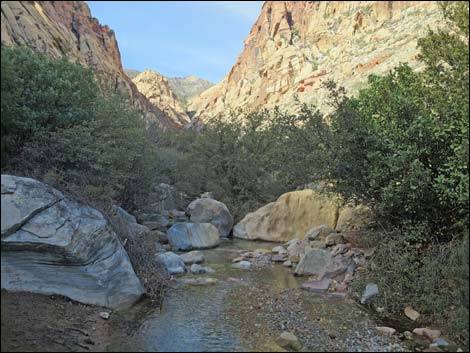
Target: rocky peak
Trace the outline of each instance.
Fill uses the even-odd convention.
[[[118,45],[113,31],[106,25],[101,25],[97,19],[92,17],[87,4],[83,1],[2,1],[1,6],[1,40],[2,44],[13,46],[25,45],[36,51],[55,57],[64,57],[95,69],[103,92],[111,92],[118,91],[128,96],[130,100],[143,114],[148,125],[156,124],[163,126],[182,127],[180,119],[168,116],[160,107],[152,105],[137,89],[133,82],[128,78],[123,69]]]
[[[417,48],[417,39],[425,34],[429,26],[434,28],[441,14],[435,1],[284,1],[268,1],[263,5],[261,13],[244,42],[244,49],[230,71],[219,84],[205,91],[193,100],[188,110],[196,111],[195,117],[203,121],[219,116],[229,115],[230,110],[242,107],[249,110],[278,105],[294,112],[300,106],[296,101],[316,104],[323,111],[328,111],[326,89],[321,87],[321,81],[332,78],[353,94],[364,86],[370,73],[383,74],[402,62],[408,62],[414,69],[419,69],[420,63],[416,60]]]
[[[191,99],[195,97],[214,85],[214,84],[206,80],[200,78],[194,75],[191,75],[183,77],[174,77],[168,78],[169,83],[171,87],[175,93],[186,107],[190,103]]]
[[[160,107],[169,117],[183,125],[191,122],[178,98],[173,92],[170,86],[168,79],[157,72],[152,70],[146,69],[145,71],[140,73],[132,79],[137,88],[153,105]]]

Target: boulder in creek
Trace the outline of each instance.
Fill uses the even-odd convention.
[[[221,237],[228,237],[233,227],[233,218],[225,204],[211,198],[201,198],[193,201],[189,204],[186,211],[190,216],[190,222],[197,223],[212,223],[218,230]]]
[[[167,233],[169,243],[174,250],[188,251],[194,249],[204,249],[216,247],[220,242],[220,237],[219,232],[215,226],[209,223],[177,223],[170,228]]]
[[[113,308],[126,307],[139,300],[144,292],[144,288],[133,270],[130,260],[118,237],[104,216],[97,210],[66,197],[58,191],[47,185],[36,180],[8,175],[1,175],[1,288],[11,291],[24,291],[48,295],[57,294],[84,303]]]
[[[183,260],[185,264],[199,264],[204,262],[205,260],[203,253],[201,251],[195,250],[196,251],[191,251],[187,253],[185,253],[179,256],[183,259]]]
[[[325,249],[313,249],[304,255],[295,269],[295,275],[308,275],[313,276],[318,280],[326,278],[333,278],[342,274],[345,273],[352,261],[351,259],[340,255],[333,257],[329,251]]]
[[[239,223],[235,225],[233,233],[234,237],[253,240],[256,239],[279,242],[286,242],[292,239],[303,239],[308,231],[323,224],[331,228],[335,228],[338,215],[338,206],[335,197],[309,189],[286,193],[280,196],[277,201],[270,203],[251,213],[248,213]]]
[[[326,279],[318,280],[313,280],[305,282],[301,285],[301,289],[302,289],[315,293],[323,293],[327,291],[330,285],[331,281],[330,279],[324,278]]]
[[[307,235],[311,240],[322,239],[328,234],[337,230],[346,232],[366,228],[372,221],[372,214],[368,208],[362,205],[354,206],[340,207],[340,196],[317,188],[293,191],[283,194],[274,202],[269,203],[255,211],[247,214],[240,222],[236,224],[233,230],[234,237],[253,240],[257,239],[276,242],[286,242],[292,239],[303,239]]]
[[[156,262],[162,264],[169,274],[173,275],[180,274],[184,274],[185,272],[185,266],[184,262],[182,258],[176,254],[172,252],[165,252],[167,253],[163,253],[157,254],[155,258]]]

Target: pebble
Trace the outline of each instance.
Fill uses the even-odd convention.
[[[433,341],[434,340],[440,337],[441,333],[441,331],[439,330],[435,330],[428,328],[415,328],[413,331],[413,333],[419,336],[424,336]]]
[[[396,329],[389,327],[381,326],[379,327],[375,327],[375,328],[379,334],[386,335],[392,335],[396,333]]]
[[[251,262],[247,261],[241,261],[231,266],[235,268],[247,270],[251,268]]]
[[[110,318],[110,313],[108,312],[101,312],[100,311],[99,316],[102,318],[106,320]]]

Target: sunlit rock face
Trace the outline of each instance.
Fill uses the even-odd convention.
[[[165,113],[168,116],[174,121],[176,121],[183,125],[188,124],[190,120],[184,109],[183,105],[170,86],[168,79],[157,72],[152,70],[146,70],[132,79],[139,91],[154,105],[160,107]]]
[[[315,103],[323,112],[329,112],[328,91],[322,87],[322,81],[333,79],[353,94],[365,85],[370,74],[384,74],[401,62],[407,62],[416,70],[423,66],[417,59],[417,40],[427,33],[428,27],[435,28],[442,15],[436,1],[289,1],[285,2],[267,1],[244,43],[244,49],[230,71],[220,83],[208,89],[192,101],[189,110],[196,111],[195,117],[205,122],[217,116],[230,117],[230,111],[239,108],[250,110],[277,105],[294,112],[302,102]]]

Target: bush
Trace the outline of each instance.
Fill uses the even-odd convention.
[[[419,325],[434,325],[444,328],[444,331],[458,341],[468,344],[469,306],[469,248],[467,231],[464,241],[456,240],[446,244],[431,246],[407,242],[401,233],[387,234],[387,238],[383,239],[383,234],[377,235],[375,241],[380,243],[373,256],[367,264],[366,273],[356,277],[353,284],[356,294],[360,296],[367,283],[372,282],[378,285],[380,294],[373,303],[374,307],[383,309],[380,315],[389,319],[393,319],[402,316],[404,308],[409,305],[422,314]]]
[[[300,185],[323,177],[323,171],[328,160],[329,131],[320,114],[312,107],[304,106],[300,114],[288,114],[278,109],[271,112],[263,111],[248,114],[243,120],[212,120],[201,133],[186,131],[168,137],[161,145],[159,150],[165,157],[166,164],[175,166],[161,171],[165,180],[170,180],[189,195],[196,196],[205,191],[213,191],[216,197],[226,204],[237,219],[260,206],[275,199],[281,194],[296,188]]]
[[[144,124],[137,112],[127,107],[125,102],[117,97],[109,99],[103,99],[97,104],[94,119],[72,127],[36,134],[35,140],[25,144],[21,154],[14,161],[20,173],[41,179],[47,178],[47,182],[71,193],[76,197],[105,209],[111,204],[116,203],[129,210],[133,209],[138,202],[143,202],[155,175],[155,148],[150,142],[144,128]]]
[[[52,59],[26,48],[10,48],[1,46],[1,125],[2,167],[7,164],[8,158],[16,154],[21,148],[23,144],[34,139],[37,134],[73,126],[93,118],[96,103],[98,98],[97,94],[98,90],[92,71],[65,59]]]
[[[424,73],[415,73],[406,65],[401,65],[385,77],[370,76],[368,88],[360,92],[357,98],[344,98],[332,116],[332,127],[335,161],[330,175],[337,183],[337,188],[341,193],[371,204],[386,224],[410,229],[409,234],[417,235],[416,229],[421,229],[418,241],[447,241],[455,234],[461,233],[468,225],[469,178],[468,171],[469,92],[468,87],[468,39],[464,42],[460,36],[466,31],[455,34],[445,32],[431,33],[420,41],[422,60],[428,65]],[[468,3],[466,15],[468,21]]]

